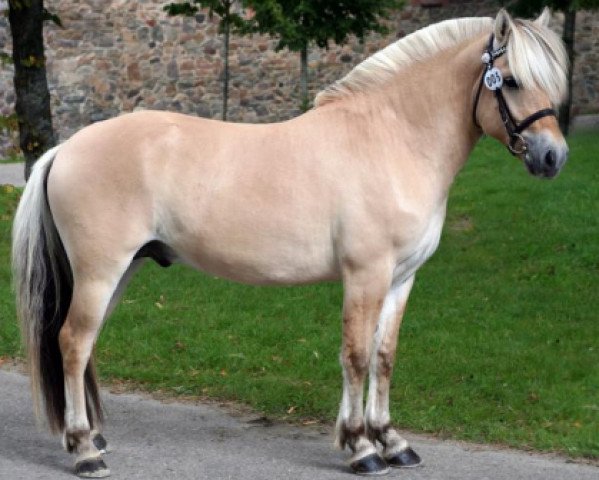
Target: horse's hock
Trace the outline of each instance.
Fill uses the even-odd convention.
[[[55,127],[63,141],[82,126],[135,109],[159,109],[217,118],[221,112],[221,54],[222,40],[217,30],[217,23],[210,21],[207,15],[200,14],[193,18],[169,18],[163,10],[163,0],[136,2],[82,0],[75,5],[67,0],[48,0],[45,6],[60,17],[66,28],[61,29],[50,23],[45,24],[45,36],[48,73]],[[228,118],[235,121],[264,122],[283,120],[299,114],[299,57],[284,51],[275,53],[274,42],[260,36],[246,37],[233,36],[231,43],[231,80]],[[342,76],[363,59],[393,41],[423,26],[448,18],[468,16],[495,16],[498,2],[492,0],[470,1],[442,1],[443,7],[425,8],[414,4],[427,2],[411,2],[390,21],[390,34],[386,37],[370,36],[364,46],[356,42],[327,50],[312,48],[310,54],[310,89],[313,94]],[[599,36],[593,34],[599,27],[599,13],[580,11],[577,18],[576,55],[573,90],[573,114],[599,114]],[[12,66],[6,65],[0,68],[0,114],[13,113],[15,101]],[[0,44],[5,52],[11,52],[10,31],[7,18],[0,15]],[[3,133],[0,137],[0,156],[15,142]],[[563,20],[558,14],[553,22],[555,28],[560,29]]]

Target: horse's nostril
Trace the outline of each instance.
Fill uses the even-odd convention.
[[[556,163],[555,156],[554,152],[552,150],[548,150],[545,156],[545,164],[550,167],[554,167]]]

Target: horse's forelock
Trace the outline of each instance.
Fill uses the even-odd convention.
[[[565,98],[567,91],[567,80],[568,58],[563,43],[557,34],[549,29],[529,20],[515,20],[512,25],[512,31],[507,44],[507,59],[512,74],[525,89],[537,88],[545,92],[549,97],[552,103],[559,104]]]

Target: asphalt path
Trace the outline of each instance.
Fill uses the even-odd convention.
[[[10,184],[16,186],[25,186],[24,173],[24,163],[8,163],[6,164],[0,164],[0,185],[5,184]]]
[[[140,394],[113,394],[103,389],[103,397],[107,412],[106,436],[113,451],[104,456],[114,479],[189,479],[200,480],[235,479],[270,480],[355,479],[346,466],[345,454],[332,449],[332,429],[328,426],[295,426],[271,421],[255,413],[235,411],[216,405],[162,402]],[[403,432],[414,448],[424,459],[423,467],[406,470],[392,470],[387,479],[418,480],[599,480],[599,467],[573,463],[559,456],[535,454],[450,441],[443,441]],[[2,369],[0,373],[0,480],[73,479],[72,466],[73,458],[61,449],[59,438],[51,436],[37,426],[33,417],[27,377],[15,371]]]

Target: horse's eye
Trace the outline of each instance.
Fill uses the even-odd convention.
[[[506,77],[503,82],[506,87],[513,90],[518,90],[520,87],[516,80],[514,78],[510,76],[511,77]]]

